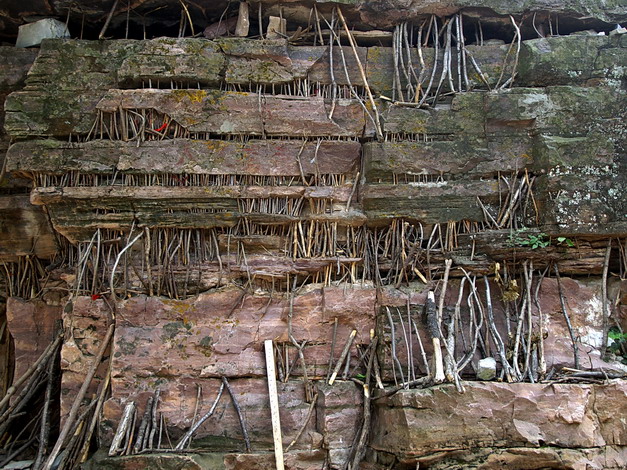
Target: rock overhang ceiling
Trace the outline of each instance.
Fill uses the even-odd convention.
[[[389,30],[399,22],[424,18],[428,15],[449,16],[461,10],[467,15],[481,20],[495,36],[510,40],[509,14],[522,24],[524,38],[536,37],[532,23],[534,19],[538,27],[547,22],[550,15],[558,23],[562,34],[588,29],[608,31],[617,24],[627,22],[627,2],[620,0],[600,2],[589,0],[571,0],[556,2],[545,0],[526,2],[486,0],[427,1],[405,0],[343,0],[339,2],[303,0],[290,0],[279,2],[272,0],[249,1],[255,15],[251,22],[252,31],[258,30],[258,13],[261,8],[262,21],[267,22],[268,16],[282,16],[288,20],[288,29],[311,24],[311,10],[314,5],[321,13],[330,12],[334,5],[339,4],[352,27],[357,30],[380,29]],[[79,2],[67,0],[6,0],[0,8],[0,40],[13,43],[20,25],[45,17],[53,17],[67,23],[73,38],[96,39],[109,14],[113,13],[107,32],[107,37],[143,39],[145,33],[147,38],[177,35],[182,14],[189,15],[197,33],[210,24],[236,15],[239,2],[230,0],[211,1],[193,0],[110,0],[104,1],[88,0]]]

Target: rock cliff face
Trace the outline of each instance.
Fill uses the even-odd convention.
[[[38,359],[61,328],[58,423],[43,413],[34,426],[57,425],[71,434],[59,441],[66,469],[84,462],[95,429],[100,449],[83,468],[273,468],[276,450],[264,342],[272,339],[285,458],[287,468],[482,468],[624,468],[627,464],[626,387],[627,271],[626,34],[594,35],[577,31],[589,27],[606,30],[626,14],[619,4],[565,3],[379,2],[303,2],[265,2],[250,6],[250,21],[266,35],[267,16],[282,16],[288,26],[282,37],[158,38],[150,40],[45,40],[38,51],[0,48],[9,66],[0,66],[0,98],[4,99],[3,172],[0,207],[7,326],[14,344],[15,380],[35,368],[34,388],[57,376],[53,358],[47,370]],[[0,420],[0,434],[15,435],[24,394],[18,391]],[[196,7],[180,11],[182,36],[200,10],[209,24],[218,10]],[[111,6],[84,2],[87,29]],[[492,357],[494,381],[477,381],[478,361]],[[186,432],[211,410],[188,444]],[[153,4],[149,1],[131,7],[138,16]],[[152,28],[166,20],[162,11],[148,22]],[[68,5],[53,0],[44,7],[61,11]],[[114,14],[113,33],[120,30],[120,15]]]

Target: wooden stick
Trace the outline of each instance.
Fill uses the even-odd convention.
[[[191,423],[192,428],[195,423],[197,416],[198,412],[198,408],[200,404],[201,396],[201,388],[197,383],[197,394],[195,407]],[[190,436],[187,446],[188,450],[191,445],[192,441],[192,436]]]
[[[150,449],[154,448],[154,439],[157,429],[157,416],[158,404],[160,396],[160,389],[158,388],[155,393],[154,398],[152,409],[152,414],[151,418],[152,424],[150,433],[148,438],[146,448]]]
[[[278,397],[276,382],[276,378],[273,345],[273,340],[265,340],[264,343],[266,364],[267,370],[268,386],[270,401],[275,457],[276,466],[277,470],[284,470],[284,462],[282,438],[280,421]],[[312,406],[315,404],[316,400],[313,399]]]
[[[114,286],[114,278],[116,269],[123,254],[137,242],[145,233],[141,232],[131,241],[123,248],[117,256],[114,264],[111,271],[110,282],[110,294],[115,302],[116,296]]]
[[[484,281],[486,292],[486,302],[487,324],[490,334],[496,346],[506,378],[508,382],[512,382],[514,380],[520,380],[521,378],[517,372],[512,368],[507,359],[505,346],[501,337],[496,327],[493,312],[490,288],[487,276],[484,276]]]
[[[247,431],[241,410],[238,402],[229,384],[227,379],[223,375],[222,381],[228,391],[237,414],[240,424],[245,443],[246,452],[250,452],[251,448],[250,440]]]
[[[558,265],[557,266],[557,262],[554,266],[554,270],[556,275],[561,308],[568,328],[570,337],[571,339],[574,358],[574,367],[579,370],[579,362],[577,341],[575,337],[570,319],[566,309],[562,288]]]
[[[333,359],[336,342],[338,321],[337,317],[335,317],[334,321],[334,325],[332,339],[330,355],[327,375],[326,380],[328,381],[332,372],[333,364]]]
[[[11,397],[28,378],[41,366],[43,362],[47,360],[60,343],[62,341],[63,335],[61,334],[56,337],[55,341],[49,344],[48,346],[40,356],[35,363],[33,363],[25,373],[8,389],[6,394],[0,402],[0,411],[8,403]]]
[[[298,440],[304,431],[312,416],[314,411],[318,396],[318,393],[316,393],[313,398],[310,404],[307,416],[297,434],[290,444],[288,446],[284,452],[288,452],[291,448]]]
[[[149,424],[151,421],[151,410],[154,397],[150,396],[145,404],[145,408],[140,425],[137,437],[135,444],[132,452],[136,454],[142,450],[143,441]]]
[[[606,356],[609,328],[609,313],[607,287],[607,283],[609,263],[612,245],[612,241],[610,237],[607,244],[604,260],[602,276],[602,283],[601,287],[602,293],[602,334],[601,357],[605,361]]]
[[[371,401],[370,384],[372,367],[378,341],[378,337],[374,337],[371,344],[370,351],[365,380],[363,386],[363,392],[364,396],[363,405],[363,413],[362,424],[358,439],[355,447],[355,452],[351,464],[347,466],[351,470],[357,470],[366,452],[366,446],[369,437],[371,425]]]
[[[366,91],[368,97],[374,113],[375,125],[378,139],[381,140],[383,137],[382,127],[380,122],[379,113],[373,96],[367,81],[367,78],[359,57],[357,47],[354,39],[348,27],[340,8],[338,6],[337,9],[338,15],[348,36],[349,41],[354,53],[355,57]]]
[[[392,395],[399,391],[403,389],[408,389],[414,386],[428,386],[430,382],[430,377],[426,376],[415,380],[410,381],[400,384],[396,386],[373,398],[375,401]]]
[[[445,379],[440,339],[439,326],[435,303],[435,297],[433,291],[429,291],[427,295],[427,300],[425,304],[425,308],[427,320],[427,329],[431,338],[434,351],[433,361],[432,378],[434,383],[442,383]]]
[[[61,449],[70,431],[74,420],[75,420],[82,401],[93,378],[105,352],[108,347],[113,335],[116,323],[112,323],[109,327],[101,345],[87,374],[81,388],[76,396],[73,404],[64,426],[60,433],[56,443],[47,460],[43,467],[44,470],[51,470],[55,460]]]
[[[539,291],[543,281],[550,267],[548,265],[537,282],[534,294],[534,301],[538,314],[539,336],[538,342],[539,364],[539,373],[540,379],[543,379],[546,374],[546,368],[547,370],[544,348],[544,318],[539,299]]]
[[[91,437],[98,423],[100,412],[104,403],[108,386],[109,386],[111,375],[111,363],[104,381],[101,385],[101,389],[93,416],[81,449],[79,456],[79,462],[82,463],[86,461],[88,456],[91,441]]]
[[[119,0],[115,0],[110,11],[108,15],[101,31],[99,34],[98,39],[100,40],[104,39],[104,36],[111,20],[114,14],[118,4]]]
[[[340,357],[328,382],[328,385],[332,385],[334,382],[345,359],[349,352],[351,346],[355,337],[357,330],[352,330],[341,354]]]
[[[195,33],[193,24],[187,5],[181,0],[179,0],[180,3],[184,11],[190,26],[192,37],[196,36],[195,35]],[[246,14],[247,12],[248,14],[248,9],[246,8]],[[246,3],[246,7],[249,6]],[[184,31],[183,29],[183,33],[184,35]]]
[[[176,445],[174,449],[177,450],[181,450],[185,447],[186,443],[192,436],[201,425],[211,416],[212,416],[219,401],[222,395],[224,388],[224,383],[221,383],[217,396],[212,406],[209,411],[198,420],[190,429],[179,441]]]
[[[525,289],[527,312],[527,342],[525,359],[522,377],[523,381],[526,374],[532,384],[535,382],[531,368],[532,365],[530,361],[532,353],[532,334],[533,330],[532,315],[532,302],[531,291],[533,280],[533,260],[529,260],[529,268],[527,271],[527,262],[523,263],[523,271],[525,279]]]
[[[111,444],[108,455],[113,456],[117,455],[120,450],[120,445],[126,433],[127,428],[135,410],[135,404],[132,400],[131,402],[127,403],[123,412],[123,414]]]
[[[395,364],[399,369],[401,376],[401,382],[405,382],[405,379],[402,367],[396,353],[396,346],[395,329],[393,319],[390,310],[388,306],[386,306],[386,312],[388,320],[390,326],[391,342],[390,340],[392,358],[393,360],[393,368]],[[395,383],[396,381],[396,374],[394,374]]]
[[[33,467],[35,470],[39,469],[43,460],[45,452],[47,448],[50,435],[50,404],[52,400],[53,386],[55,380],[56,362],[54,357],[49,361],[48,375],[48,379],[45,392],[44,405],[41,421],[41,426],[39,438],[39,445],[37,455]]]
[[[423,361],[423,365],[425,366],[425,371],[427,375],[430,375],[430,369],[422,341],[418,330],[416,324],[412,318],[411,323],[414,330],[414,333],[417,339]]]

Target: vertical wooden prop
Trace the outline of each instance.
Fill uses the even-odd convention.
[[[267,371],[268,386],[270,401],[273,434],[276,466],[277,470],[284,470],[283,450],[279,411],[278,397],[276,383],[276,378],[273,347],[273,340],[267,340],[264,342]]]
[[[432,378],[434,383],[440,383],[444,382],[445,378],[440,338],[440,326],[435,301],[435,297],[433,291],[428,291],[427,299],[425,306],[427,321],[427,329],[432,340],[433,348],[433,368],[432,366],[433,376]]]

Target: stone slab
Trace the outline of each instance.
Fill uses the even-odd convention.
[[[263,340],[272,338],[278,343],[289,343],[287,324],[288,299],[243,296],[239,290],[230,288],[211,294],[202,294],[187,301],[160,300],[155,298],[137,297],[126,301],[118,307],[124,320],[118,325],[115,338],[114,369],[117,373],[131,367],[137,377],[165,376],[218,377],[264,377]],[[321,348],[304,348],[304,354],[310,376],[326,375],[329,358],[334,317],[339,321],[338,338],[346,338],[353,327],[358,330],[356,344],[369,343],[369,330],[374,327],[374,291],[370,289],[352,289],[345,292],[339,288],[325,288],[294,297],[292,326],[294,338],[301,343],[304,339],[313,346],[325,345]],[[156,356],[150,352],[156,347],[168,354]]]
[[[321,97],[304,97],[281,95],[260,97],[257,93],[235,92],[224,92],[216,90],[172,90],[145,89],[141,90],[110,90],[97,105],[98,109],[107,112],[117,112],[120,108],[133,110],[152,109],[168,116],[190,132],[216,134],[235,134],[281,136],[318,136],[359,137],[364,131],[365,120],[362,107],[354,100],[340,100],[336,103],[332,119],[329,119],[332,102]]]
[[[0,261],[9,262],[16,262],[19,256],[29,256],[33,255],[43,259],[49,259],[53,257],[57,250],[56,240],[45,213],[39,208],[30,204],[28,194],[19,195],[0,195]]]
[[[600,394],[609,394],[619,400],[611,402],[615,409],[615,416],[624,416],[627,405],[624,396],[626,384],[622,381],[612,381],[607,385],[529,384],[507,384],[472,382],[465,383],[466,393],[458,394],[452,385],[439,386],[426,390],[401,391],[391,397],[377,401],[374,410],[374,427],[380,431],[373,436],[371,447],[404,456],[420,457],[437,451],[447,452],[478,447],[532,447],[555,446],[565,448],[588,448],[618,443],[624,445],[625,423],[600,419],[599,410],[595,404]],[[604,436],[609,432],[612,438],[608,443]],[[454,425],[451,425],[451,416],[455,416]]]
[[[324,174],[351,174],[357,171],[360,154],[360,142],[323,140],[318,146],[315,141],[289,140],[251,140],[245,143],[234,141],[216,140],[198,141],[186,139],[173,139],[161,141],[146,141],[138,147],[135,142],[103,141],[98,140],[76,145],[50,140],[16,142],[8,151],[7,171],[42,172],[56,174],[72,171],[92,173],[110,173],[116,169],[123,172],[156,174],[161,173],[187,173],[220,175],[224,174],[243,175],[288,176],[300,177],[301,173],[298,161],[299,157],[304,175]]]
[[[62,306],[49,304],[41,300],[25,300],[15,297],[8,297],[6,307],[7,326],[13,340],[15,360],[14,378],[16,379],[22,376],[36,361],[46,348],[55,338],[55,332],[60,330],[60,325]]]

